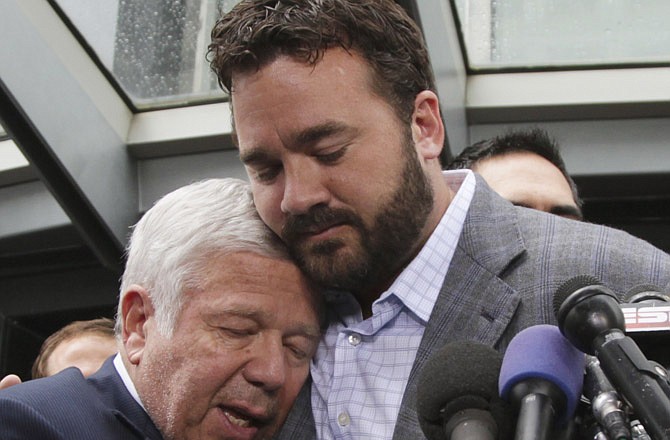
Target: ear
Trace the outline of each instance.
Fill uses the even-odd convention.
[[[137,285],[131,285],[122,298],[122,340],[128,358],[131,364],[138,365],[142,357],[143,351],[146,345],[149,320],[154,316],[154,308],[148,293],[145,289]]]
[[[417,95],[415,99],[414,112],[412,118],[412,133],[416,148],[420,156],[427,160],[438,159],[443,148],[445,133],[444,125],[440,114],[439,101],[435,93],[428,90],[424,90]]]

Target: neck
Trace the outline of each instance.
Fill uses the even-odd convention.
[[[395,270],[383,279],[377,279],[374,283],[364,286],[358,291],[354,293],[360,305],[364,320],[372,316],[372,305],[384,292],[388,290],[393,283],[402,272],[418,254],[425,244],[441,220],[449,205],[453,199],[455,194],[446,184],[440,173],[439,180],[433,182],[433,186],[435,193],[435,199],[433,208],[421,232],[420,237]]]

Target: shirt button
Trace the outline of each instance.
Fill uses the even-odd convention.
[[[350,419],[349,415],[345,412],[343,412],[338,415],[338,424],[343,427],[345,427],[349,425],[350,423]]]
[[[348,341],[352,346],[356,346],[360,344],[361,342],[361,337],[360,335],[356,333],[353,333],[348,336]]]

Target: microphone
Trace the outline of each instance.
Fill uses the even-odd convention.
[[[657,286],[649,284],[641,284],[633,287],[624,295],[623,300],[626,303],[648,303],[656,301],[661,302],[670,303],[670,296],[662,292]]]
[[[600,367],[600,363],[596,357],[587,354],[586,359],[586,372],[584,380],[583,393],[590,402],[592,413],[598,423],[604,430],[608,439],[617,440],[631,439],[631,433],[627,425],[627,420],[623,402],[614,388],[609,381]]]
[[[631,421],[632,440],[652,440],[648,435],[644,427],[638,422],[640,421]]]
[[[645,357],[635,342],[629,337],[624,335],[625,321],[617,296],[594,277],[587,275],[581,275],[567,281],[559,287],[554,298],[554,306],[560,330],[577,348],[586,353],[596,356],[604,373],[614,386],[631,405],[636,415],[654,439],[670,439],[670,387],[661,377],[656,366]]]
[[[511,431],[511,414],[507,405],[498,397],[497,384],[502,356],[491,347],[472,341],[456,341],[446,345],[432,355],[423,368],[418,380],[417,399],[417,411],[421,429],[429,440],[492,440],[509,438]]]
[[[670,296],[662,292],[658,287],[648,284],[642,284],[632,288],[624,295],[621,306],[625,321],[626,334],[634,340],[646,357],[659,363],[666,368],[670,368],[670,351],[667,347],[670,343]]]
[[[515,440],[540,440],[548,438],[553,427],[562,425],[570,421],[580,398],[583,379],[585,356],[566,340],[557,327],[550,325],[536,325],[520,331],[512,340],[507,349],[502,363],[499,381],[500,394],[503,399],[512,403],[519,409]]]

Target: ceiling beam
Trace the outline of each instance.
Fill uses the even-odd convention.
[[[0,0],[0,38],[4,42],[0,47],[0,118],[5,128],[22,152],[35,167],[44,183],[64,210],[89,247],[105,266],[118,270],[122,265],[122,257],[129,226],[137,220],[138,206],[138,188],[135,162],[128,154],[125,141],[132,114],[78,42],[48,3],[42,0]]]

